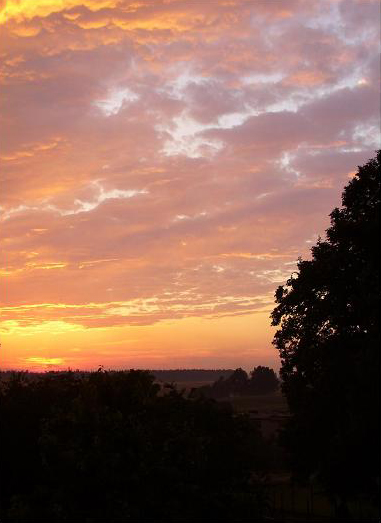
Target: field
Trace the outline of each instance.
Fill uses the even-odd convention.
[[[181,390],[185,389],[186,392],[190,392],[193,388],[198,388],[203,386],[210,385],[214,382],[212,381],[177,381],[173,384],[175,384],[177,389]],[[169,383],[158,380],[158,382],[162,385],[165,383]]]
[[[235,412],[249,412],[255,410],[262,413],[271,413],[284,414],[288,413],[288,407],[286,399],[280,390],[276,392],[264,395],[246,396],[233,396],[225,398],[221,398],[220,401],[227,401],[231,403]],[[179,381],[176,385],[177,389],[180,390],[185,389],[186,393],[190,392],[192,388],[197,388],[203,386],[213,384],[209,381],[205,381],[183,382]]]
[[[236,412],[247,412],[255,410],[264,413],[275,413],[284,414],[288,413],[288,406],[285,398],[280,391],[275,391],[277,392],[265,395],[247,396],[239,396],[228,398],[233,407]]]

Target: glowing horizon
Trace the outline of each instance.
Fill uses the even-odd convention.
[[[261,364],[279,368],[279,358],[271,344],[274,332],[269,319],[276,287],[289,277],[299,256],[308,257],[310,248],[328,227],[330,210],[340,204],[341,192],[357,167],[370,159],[379,145],[379,76],[380,4],[375,0],[283,0],[279,2],[235,0],[199,3],[188,0],[20,0],[9,0],[0,9],[2,33],[0,91],[0,125],[5,131],[0,146],[2,192],[1,203],[1,369],[99,368],[251,367]]]

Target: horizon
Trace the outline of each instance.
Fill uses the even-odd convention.
[[[380,2],[373,0],[285,0],[281,2],[233,0],[207,3],[188,0],[132,2],[112,0],[10,1],[1,7],[2,49],[0,125],[6,132],[0,145],[1,193],[1,310],[0,333],[2,370],[28,370],[33,373],[70,368],[138,368],[156,370],[271,367],[279,373],[280,359],[272,340],[276,329],[269,323],[276,289],[296,270],[297,257],[310,258],[310,250],[329,225],[329,213],[341,203],[341,193],[360,165],[371,159],[379,145],[379,82]]]
[[[5,369],[0,369],[0,373],[3,372],[24,372],[37,373],[60,372],[98,372],[100,368],[106,372],[120,371],[124,371],[128,372],[132,370],[138,370],[151,372],[152,371],[164,371],[162,372],[173,371],[175,372],[180,371],[211,371],[215,372],[224,371],[233,371],[239,368],[241,368],[247,372],[254,368],[246,369],[242,367],[228,368],[138,368],[140,367],[132,368],[103,368],[103,366],[99,366],[98,368],[90,369],[55,368],[50,368],[42,369],[38,371],[27,369],[21,369],[13,368]]]

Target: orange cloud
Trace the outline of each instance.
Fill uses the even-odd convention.
[[[312,239],[328,227],[328,214],[339,202],[340,193],[352,170],[372,156],[379,139],[379,69],[375,43],[379,42],[379,3],[288,0],[280,2],[164,0],[137,2],[109,0],[8,1],[1,9],[2,47],[0,126],[6,131],[0,145],[0,183],[2,187],[0,215],[3,252],[0,272],[7,280],[0,280],[2,349],[8,366],[43,366],[57,357],[70,366],[125,365],[230,365],[275,362],[268,318],[275,288],[293,272],[297,255],[308,257]]]
[[[53,149],[58,146],[61,140],[59,137],[53,140],[43,143],[36,143],[29,146],[24,146],[23,150],[17,151],[8,155],[0,155],[0,160],[6,161],[10,161],[17,160],[21,158],[26,158],[34,156],[41,153],[41,151],[47,151]]]
[[[16,21],[21,21],[25,19],[30,19],[36,17],[46,17],[53,13],[59,12],[63,10],[68,10],[77,7],[84,6],[93,11],[95,11],[106,8],[111,8],[116,6],[118,2],[117,0],[38,0],[37,2],[34,0],[7,0],[7,1],[0,11],[0,23],[4,23],[15,18]]]
[[[306,86],[313,86],[317,85],[322,84],[327,81],[330,77],[330,75],[322,71],[316,71],[299,71],[293,74],[284,80],[285,84],[297,85]]]
[[[26,363],[37,364],[43,366],[52,366],[52,365],[56,366],[60,366],[64,363],[64,359],[62,358],[54,358],[34,357],[29,357],[24,359]]]

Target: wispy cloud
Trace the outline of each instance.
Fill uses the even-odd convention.
[[[372,157],[379,141],[379,2],[371,0],[285,0],[281,2],[233,0],[200,3],[189,0],[130,2],[110,0],[76,0],[32,2],[10,0],[1,8],[2,46],[0,126],[7,130],[0,145],[2,245],[1,274],[7,276],[1,291],[3,304],[2,331],[6,339],[13,335],[36,340],[64,333],[90,340],[94,329],[114,329],[109,339],[113,342],[116,327],[152,326],[171,321],[218,321],[244,314],[248,328],[239,348],[231,349],[238,357],[258,342],[265,355],[264,337],[249,326],[259,321],[259,313],[269,310],[275,286],[286,279],[299,255],[308,256],[311,238],[324,233],[332,207],[339,204],[341,191],[357,166]],[[152,341],[140,340],[136,346],[157,361],[169,355]],[[214,337],[213,350],[227,350],[218,335]],[[60,354],[66,364],[73,357]]]

